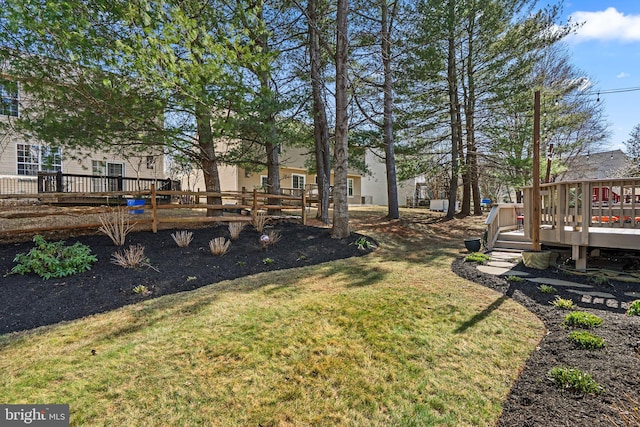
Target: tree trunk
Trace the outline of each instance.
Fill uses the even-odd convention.
[[[211,126],[212,119],[211,114],[205,105],[198,103],[195,109],[196,122],[198,134],[198,144],[201,155],[201,166],[203,171],[205,186],[207,192],[220,193],[221,190],[218,169],[217,157],[215,151],[215,143]],[[222,201],[221,197],[215,196],[207,196],[207,204],[212,205],[221,205]],[[222,215],[222,209],[207,209],[207,216],[218,216]]]
[[[331,162],[331,149],[329,139],[329,132],[325,105],[323,95],[324,80],[322,76],[320,41],[320,34],[318,33],[317,10],[316,0],[308,0],[308,25],[310,69],[312,89],[314,132],[318,194],[318,206],[317,217],[325,224],[329,223],[330,180]]]
[[[331,234],[333,238],[345,238],[349,236],[349,220],[347,186],[348,148],[348,77],[347,73],[348,51],[348,35],[347,18],[349,7],[349,0],[337,0],[336,51],[335,55],[336,83],[335,87],[336,121],[334,149],[335,166],[334,171],[334,187],[333,196],[334,202],[333,225]]]
[[[454,0],[449,0],[449,16],[448,55],[448,92],[451,133],[451,177],[449,193],[449,205],[445,219],[454,219],[457,197],[459,166],[459,146],[461,141],[461,137],[460,133],[461,127],[459,122],[460,118],[460,108],[457,89],[457,74],[456,69],[455,46],[454,21],[455,15],[455,7]]]
[[[393,128],[393,78],[391,66],[391,22],[389,18],[389,9],[387,0],[383,0],[382,5],[382,57],[384,68],[384,106],[383,129],[385,152],[385,158],[387,182],[388,208],[387,218],[392,219],[399,219],[399,206],[397,186],[397,180],[395,164]]]

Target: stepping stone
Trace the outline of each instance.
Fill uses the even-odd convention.
[[[513,266],[507,267],[500,267],[488,265],[478,265],[478,270],[484,273],[493,275],[498,276],[506,275],[519,276],[529,276],[529,274],[525,272],[516,271],[512,271],[511,268]]]
[[[538,283],[550,285],[555,286],[569,287],[576,288],[583,288],[587,289],[594,288],[590,285],[580,284],[574,282],[556,279],[548,278],[532,278],[527,280]]]
[[[585,295],[593,297],[594,301],[593,301],[595,304],[599,297],[600,298],[606,298],[615,299],[615,296],[607,293],[601,292],[597,292],[583,291],[574,289],[570,289],[567,291],[574,293],[582,295]],[[605,301],[601,301],[602,304]]]
[[[640,292],[630,291],[632,292],[627,292],[623,294],[626,296],[627,296],[635,298],[640,298]]]
[[[487,264],[488,266],[506,268],[513,268],[516,264],[504,261],[489,261]]]

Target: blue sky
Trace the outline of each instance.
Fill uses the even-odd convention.
[[[571,21],[585,23],[578,29],[577,34],[569,36],[566,40],[572,56],[572,63],[593,81],[593,91],[605,92],[618,89],[639,89],[622,93],[601,93],[600,99],[603,104],[611,135],[607,145],[603,145],[602,150],[624,148],[623,142],[627,140],[632,129],[636,124],[640,124],[640,1],[635,0],[564,0],[564,19],[571,17]]]

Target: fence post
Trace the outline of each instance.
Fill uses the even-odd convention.
[[[44,178],[41,172],[38,172],[37,175],[37,184],[38,190],[37,188],[38,193],[40,193],[44,192]]]
[[[157,205],[156,191],[155,184],[151,183],[151,196],[152,218],[152,229],[153,233],[157,233],[158,227]]]
[[[302,219],[303,225],[306,225],[307,221],[306,201],[306,193],[304,190],[302,193],[302,200],[301,198],[302,204]]]
[[[252,215],[254,219],[257,217],[257,191],[254,187],[253,194],[252,211]]]

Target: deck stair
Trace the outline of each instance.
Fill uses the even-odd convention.
[[[493,246],[493,250],[507,251],[520,252],[532,249],[532,242],[524,236],[524,232],[521,230],[515,230],[513,231],[501,231],[498,236],[497,240]]]

